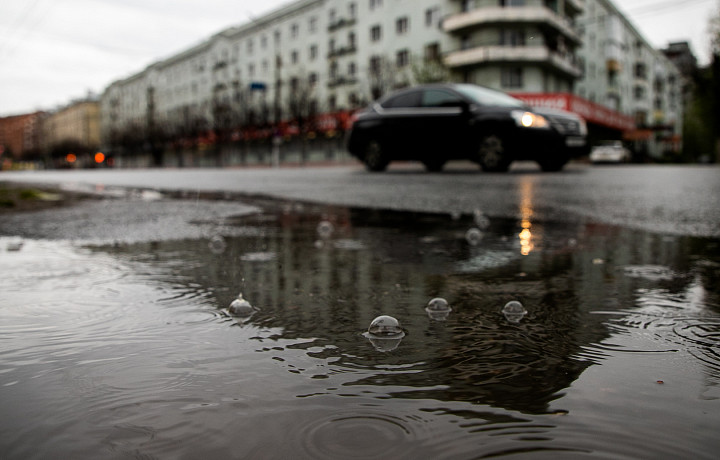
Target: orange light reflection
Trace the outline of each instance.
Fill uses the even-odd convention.
[[[520,204],[521,224],[522,230],[519,234],[521,255],[528,256],[534,249],[533,235],[531,230],[532,226],[531,219],[533,215],[533,206],[532,202],[533,188],[533,184],[531,180],[527,179],[521,183],[521,200]]]

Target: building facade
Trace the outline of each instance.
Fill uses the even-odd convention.
[[[45,112],[35,112],[33,113],[0,118],[0,167],[4,169],[11,167],[13,163],[23,161],[32,161],[38,159],[41,153],[41,121]]]
[[[100,144],[100,103],[95,100],[89,99],[74,102],[65,107],[47,115],[43,121],[43,141],[45,150],[50,151],[56,146],[63,143],[74,143],[88,148],[92,150],[98,148]]]
[[[548,105],[575,111],[586,118],[597,138],[610,137],[644,143],[652,157],[676,146],[682,105],[676,94],[676,68],[660,53],[653,50],[609,1],[597,0],[299,0],[248,23],[219,32],[201,44],[151,66],[129,78],[111,83],[100,100],[102,139],[106,147],[122,142],[151,145],[157,140],[203,138],[210,143],[247,136],[265,125],[264,135],[281,130],[285,135],[342,129],[348,118],[342,116],[393,89],[417,83],[446,80],[471,82],[507,91],[533,104]]]

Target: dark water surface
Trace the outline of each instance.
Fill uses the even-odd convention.
[[[53,241],[0,237],[0,459],[59,458],[440,458],[463,459],[499,456],[545,458],[717,458],[720,444],[720,246],[717,240],[667,236],[590,223],[557,225],[531,221],[480,221],[478,231],[473,217],[363,211],[287,204],[255,215],[220,220],[208,238],[92,247]],[[372,342],[363,335],[372,319],[381,314],[397,317],[406,333],[400,340]],[[229,316],[226,309],[239,292],[258,310],[248,319]],[[434,296],[446,298],[452,310],[443,321],[429,317],[424,307]],[[502,307],[510,300],[521,301],[528,313],[519,320],[504,317]]]

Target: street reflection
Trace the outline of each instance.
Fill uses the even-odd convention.
[[[533,182],[531,178],[524,176],[520,184],[520,193],[521,197],[520,204],[521,226],[522,229],[518,236],[520,240],[520,250],[522,255],[526,256],[530,254],[534,248],[531,219],[533,216]]]
[[[238,226],[235,237],[225,237],[227,247],[221,254],[208,250],[207,242],[163,242],[152,249],[158,258],[180,259],[178,271],[214,292],[219,310],[230,304],[241,286],[244,296],[260,307],[247,322],[259,330],[275,331],[270,339],[292,344],[292,350],[307,349],[303,360],[282,347],[268,348],[294,369],[311,369],[307,359],[318,361],[312,378],[334,381],[320,392],[333,394],[340,387],[344,396],[360,393],[396,398],[470,402],[535,414],[556,413],[559,392],[571,385],[590,366],[602,363],[603,353],[592,351],[611,336],[607,315],[597,311],[625,312],[637,308],[639,289],[654,287],[666,298],[687,290],[689,281],[703,285],[706,299],[718,299],[719,250],[711,242],[662,236],[603,225],[556,225],[550,222],[533,222],[533,182],[529,179],[522,182],[521,254],[517,250],[517,220],[494,220],[479,246],[470,246],[462,237],[473,217],[448,222],[448,217],[338,208],[283,206],[279,212],[240,218],[225,224]],[[371,320],[381,315],[393,316],[403,325],[404,337],[363,337]],[[333,232],[324,232],[323,245],[317,245],[318,229],[329,228],[325,221],[333,224]],[[106,249],[144,253],[142,246]],[[272,253],[275,257],[247,257],[259,253]],[[421,307],[441,297],[430,309]],[[379,362],[392,363],[390,367],[377,368]],[[543,236],[542,245],[536,245],[538,234]],[[657,266],[667,267],[659,277]],[[592,262],[597,259],[608,261],[600,265]],[[704,363],[714,370],[720,366]]]

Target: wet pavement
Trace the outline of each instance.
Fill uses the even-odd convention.
[[[522,171],[506,176],[454,172],[428,176],[402,170],[386,176],[403,188],[423,177],[447,183],[485,180],[507,186],[514,209],[495,213],[489,199],[465,211],[421,212],[313,203],[312,197],[273,199],[224,191],[157,192],[161,187],[128,190],[107,185],[83,188],[98,195],[60,208],[3,214],[0,223],[0,394],[0,458],[199,458],[481,458],[715,458],[720,444],[715,433],[720,417],[720,240],[712,235],[644,230],[644,217],[627,227],[577,213],[564,213],[546,197],[568,193],[556,184],[571,179]],[[653,209],[654,199],[614,210],[619,214],[647,206],[656,220],[671,208]],[[397,319],[399,330],[391,322],[369,327],[381,314]],[[229,308],[240,292],[251,307]],[[376,176],[352,170],[349,176],[373,182]],[[615,170],[570,173],[600,177]],[[416,200],[415,206],[432,208],[440,202]],[[286,181],[284,194],[300,193]]]
[[[394,163],[388,173],[368,174],[359,166],[290,168],[204,169],[81,170],[67,171],[3,172],[0,181],[49,183],[66,187],[95,188],[129,187],[169,192],[235,194],[276,198],[355,207],[436,213],[470,213],[479,208],[490,217],[522,219],[527,210],[532,209],[534,220],[564,222],[591,221],[668,234],[720,237],[720,166],[630,165],[600,167],[574,163],[560,173],[541,173],[535,163],[519,162],[514,164],[510,174],[482,174],[475,165],[459,162],[450,164],[445,173],[427,174],[419,165]]]

